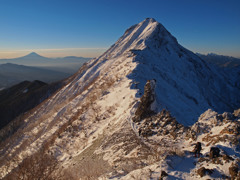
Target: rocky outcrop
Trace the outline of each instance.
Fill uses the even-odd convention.
[[[174,139],[180,134],[183,134],[184,130],[184,126],[177,122],[175,118],[170,114],[170,112],[164,109],[159,113],[156,114],[154,111],[154,107],[155,99],[156,99],[154,90],[156,81],[154,80],[148,80],[145,86],[144,91],[144,95],[141,97],[140,102],[133,118],[133,122],[137,123],[139,125],[138,132],[140,136],[147,137],[158,134],[158,136],[162,135],[166,136],[167,135]]]
[[[233,114],[237,117],[240,117],[240,109],[236,110],[235,110]]]
[[[202,177],[208,174],[211,175],[213,172],[213,170],[205,168],[206,167],[202,167],[198,169],[197,172],[200,177]]]
[[[154,103],[155,99],[155,92],[154,92],[156,80],[148,80],[144,88],[144,95],[141,97],[140,102],[137,109],[135,113],[135,115],[133,119],[134,122],[138,122],[144,119],[153,115],[154,113],[154,109],[153,111],[152,104]]]
[[[238,175],[239,168],[237,164],[232,164],[229,168],[229,173],[231,177],[232,180],[239,179],[240,179],[240,177]]]
[[[153,135],[156,134],[159,136],[163,135],[164,136],[168,136],[174,139],[178,137],[184,133],[185,129],[185,127],[179,123],[177,122],[175,118],[171,116],[170,112],[164,109],[159,113],[144,119],[140,124],[139,122],[139,130],[138,128],[139,135],[143,136],[144,137],[148,137]]]
[[[216,144],[220,142],[230,142],[235,145],[239,145],[240,137],[240,122],[238,117],[231,113],[227,113],[219,114],[211,110],[207,110],[206,112],[201,115],[199,119],[193,126],[189,128],[186,137],[186,139],[190,139],[195,140],[202,135],[203,135],[201,141],[205,142],[208,146],[210,145],[214,146]],[[214,130],[218,127],[218,131]]]
[[[220,153],[219,155],[220,152],[220,149],[216,147],[211,147],[210,152],[210,157],[211,159],[219,157]]]
[[[159,179],[162,180],[163,178],[168,176],[168,175],[165,171],[161,171],[161,174]]]

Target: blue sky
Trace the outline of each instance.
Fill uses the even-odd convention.
[[[147,17],[151,17],[155,19],[166,27],[170,33],[176,37],[181,45],[195,52],[207,53],[210,52],[240,57],[240,0],[138,0],[40,0],[0,0],[0,58],[11,57],[15,57],[26,54],[33,51],[46,56],[53,57],[72,55],[93,57],[99,55],[112,45],[124,32],[130,26],[140,22]]]

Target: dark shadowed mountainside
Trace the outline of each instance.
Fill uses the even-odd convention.
[[[32,67],[14,64],[8,63],[6,64],[1,64],[0,67],[0,89],[2,88],[6,88],[26,80],[29,81],[39,80],[44,82],[49,83],[61,80],[70,76],[71,74],[57,71],[44,69],[42,68]]]
[[[37,105],[39,104],[55,92],[58,88],[62,87],[63,82],[59,82],[50,84],[48,84],[37,80],[32,82],[26,81],[20,83],[7,89],[0,91],[0,129],[1,129],[19,115],[33,108]],[[14,132],[14,128],[10,130]]]

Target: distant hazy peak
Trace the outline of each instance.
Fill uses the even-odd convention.
[[[35,52],[32,52],[27,55],[23,57],[44,57],[40,55]]]

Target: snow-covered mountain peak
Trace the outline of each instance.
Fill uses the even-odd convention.
[[[32,52],[27,55],[23,57],[35,58],[38,57],[38,58],[41,57],[43,57],[35,52]]]
[[[138,24],[132,26],[126,30],[123,36],[119,38],[119,40],[104,54],[108,57],[116,57],[125,53],[129,51],[130,50],[142,50],[146,48],[155,49],[159,49],[160,47],[165,45],[169,43],[178,46],[178,44],[175,37],[174,37],[167,31],[165,27],[154,19],[152,18],[146,18],[146,19]]]
[[[158,22],[153,18],[147,18],[143,21],[154,22]]]

